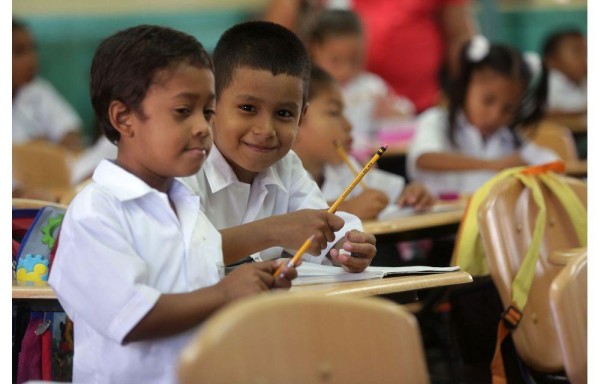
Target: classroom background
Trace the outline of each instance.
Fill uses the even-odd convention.
[[[50,81],[83,118],[83,132],[86,144],[92,144],[95,138],[94,117],[88,94],[89,70],[93,54],[99,41],[115,31],[134,25],[144,23],[158,24],[177,28],[198,38],[211,53],[220,35],[229,27],[242,21],[259,17],[269,0],[180,0],[176,1],[158,0],[149,2],[140,0],[112,1],[90,0],[83,2],[60,0],[49,2],[42,0],[20,0],[13,3],[13,16],[22,19],[30,29],[36,41],[39,54],[40,76]],[[587,32],[587,0],[474,0],[472,10],[482,34],[492,41],[506,42],[522,50],[539,52],[544,38],[550,31],[563,27],[575,27]]]

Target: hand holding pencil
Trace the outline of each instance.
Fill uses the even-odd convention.
[[[336,201],[332,204],[327,213],[335,213],[338,207],[348,195],[372,167],[387,148],[387,146],[382,146],[378,151],[364,167],[360,173],[356,175],[352,181]],[[295,266],[301,257],[311,244],[313,240],[313,235],[305,241],[301,247],[287,264],[289,266]],[[374,256],[374,245],[375,241],[372,235],[364,234],[368,237],[367,242],[372,244],[373,252],[369,260]],[[275,277],[280,276],[283,269],[283,265],[275,271],[274,275]],[[332,250],[332,254],[334,257],[339,256],[339,249],[337,253]],[[351,250],[346,249],[345,243],[343,248],[352,253],[356,250],[349,249]]]

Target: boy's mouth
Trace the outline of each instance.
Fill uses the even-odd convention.
[[[244,142],[243,143],[251,149],[258,152],[267,152],[272,151],[277,149],[277,145],[265,145],[255,144]]]

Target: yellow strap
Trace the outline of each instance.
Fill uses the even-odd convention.
[[[517,173],[512,176],[520,180],[531,192],[535,203],[538,207],[538,211],[535,223],[530,246],[529,246],[525,257],[513,281],[512,288],[512,302],[516,305],[519,310],[523,310],[527,302],[529,291],[533,281],[536,265],[539,258],[541,244],[545,230],[546,214],[546,205],[539,184],[534,176]]]
[[[477,212],[484,200],[488,195],[491,188],[499,182],[526,168],[524,167],[515,167],[503,171],[499,173],[476,190],[470,199],[466,210],[461,222],[459,232],[456,238],[456,243],[453,254],[452,265],[459,265],[462,269],[475,276],[489,275],[489,270],[484,255],[485,255],[478,228]]]
[[[549,173],[547,174],[541,174],[540,177],[541,181],[548,187],[559,200],[566,211],[572,223],[581,246],[587,246],[587,209],[573,190],[569,185],[557,175],[553,173]]]

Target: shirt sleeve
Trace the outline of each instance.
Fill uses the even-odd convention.
[[[415,135],[412,140],[407,155],[407,172],[410,179],[419,179],[420,172],[416,165],[417,160],[423,153],[438,152],[443,152],[448,150],[449,142],[447,136],[447,115],[445,111],[439,108],[433,108],[424,112],[418,117]]]
[[[62,306],[75,323],[81,318],[103,336],[121,344],[125,337],[156,303],[160,295],[158,290],[146,284],[148,273],[146,264],[131,245],[131,240],[126,238],[124,227],[119,218],[117,205],[109,197],[96,195],[91,199],[89,193],[72,202],[65,217],[61,230],[58,249],[50,274],[49,283],[55,291]]]
[[[555,152],[548,148],[542,147],[530,142],[525,142],[522,146],[519,151],[522,159],[529,165],[535,165],[542,164],[555,161],[560,160],[559,156]]]
[[[49,138],[58,143],[67,133],[80,130],[82,125],[81,119],[77,114],[74,109],[58,92],[51,84],[45,81],[40,81],[39,85],[40,98],[41,102],[40,106],[43,122],[47,126]]]

